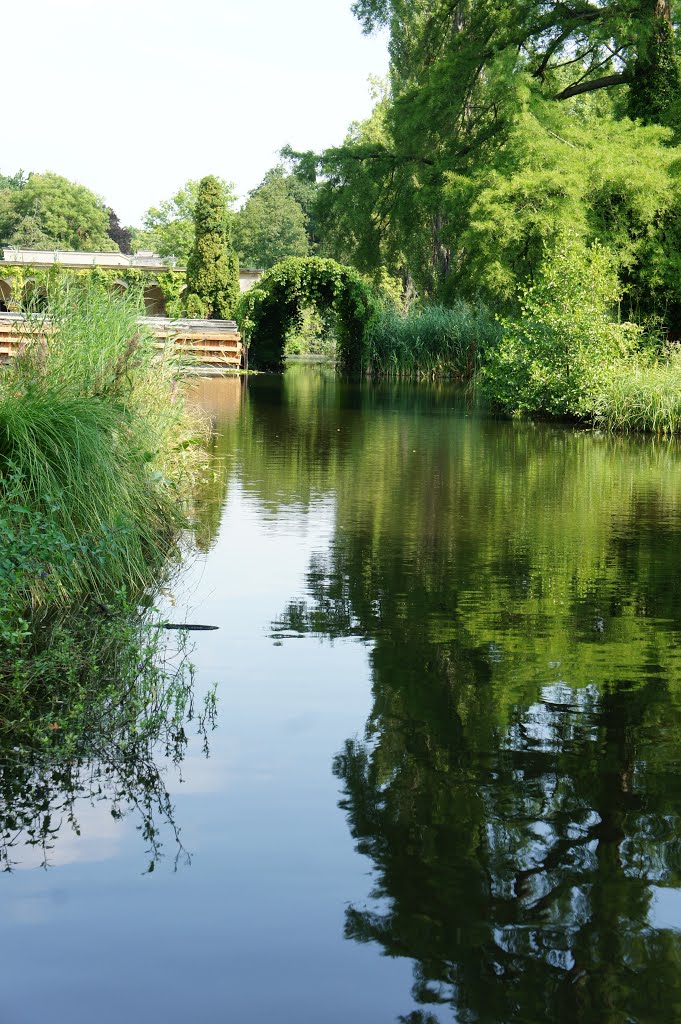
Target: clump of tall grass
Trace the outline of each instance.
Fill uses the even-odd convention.
[[[671,349],[656,359],[644,351],[610,366],[608,375],[601,380],[594,402],[593,417],[596,424],[606,429],[620,431],[652,432],[658,434],[670,434],[681,433],[681,351]]]
[[[139,296],[113,296],[97,286],[66,284],[50,296],[46,315],[27,315],[22,352],[0,373],[0,532],[4,539],[0,579],[0,606],[65,605],[86,595],[104,602],[110,594],[140,592],[160,568],[184,523],[186,500],[200,434],[185,410],[178,391],[177,369],[171,357],[155,352],[153,337],[139,325]],[[34,538],[27,549],[26,537]]]
[[[418,378],[433,377],[470,378],[484,359],[486,353],[498,344],[501,336],[500,325],[491,312],[482,305],[475,305],[460,299],[452,307],[433,304],[413,307],[405,314],[394,307],[386,306],[375,315],[367,326],[368,370],[378,376]]]

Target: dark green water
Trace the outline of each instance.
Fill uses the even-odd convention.
[[[220,625],[219,632],[194,635],[197,697],[217,681],[218,711],[206,758],[201,736],[191,736],[183,760],[158,754],[146,768],[156,803],[145,811],[145,771],[127,787],[104,771],[82,780],[74,815],[54,815],[49,843],[30,845],[18,826],[12,868],[0,885],[4,1024],[43,1022],[358,1022],[677,1022],[681,1020],[681,474],[677,445],[607,437],[551,426],[501,423],[472,413],[451,388],[360,386],[341,382],[322,368],[294,366],[283,377],[201,382],[196,392],[218,427],[215,472],[206,481],[198,540],[205,554],[194,561],[173,594],[172,619]]]

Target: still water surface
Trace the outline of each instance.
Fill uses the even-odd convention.
[[[678,447],[649,440],[615,439],[553,426],[501,423],[477,414],[449,387],[374,387],[343,382],[325,368],[294,366],[282,377],[201,381],[194,393],[216,424],[215,473],[205,484],[196,556],[175,589],[172,619],[219,625],[219,632],[193,634],[197,697],[217,683],[218,715],[207,742],[193,735],[183,762],[175,764],[159,749],[149,778],[159,770],[171,802],[154,813],[160,850],[153,851],[140,789],[119,793],[101,777],[76,802],[75,822],[55,819],[47,851],[18,842],[0,888],[2,1024],[148,1022],[344,1023],[681,1021],[681,478]]]

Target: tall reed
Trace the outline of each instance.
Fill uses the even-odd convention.
[[[11,586],[14,602],[65,604],[86,594],[103,601],[114,592],[134,592],[144,588],[161,565],[183,525],[187,493],[200,433],[185,411],[178,390],[177,369],[170,355],[156,352],[153,339],[139,324],[140,296],[113,296],[96,285],[86,287],[67,283],[50,296],[47,316],[29,315],[24,326],[24,349],[0,375],[0,531],[6,540],[0,585]],[[26,550],[25,538],[39,523],[45,540]]]
[[[459,300],[451,308],[433,304],[413,308],[404,315],[393,307],[386,307],[374,316],[367,327],[368,364],[370,372],[379,376],[418,378],[431,377],[471,378],[488,350],[499,343],[501,326],[486,307]]]
[[[621,361],[610,367],[607,375],[601,380],[594,402],[593,418],[596,424],[606,429],[620,431],[649,432],[659,434],[681,434],[681,352],[673,348],[656,358],[644,351]]]

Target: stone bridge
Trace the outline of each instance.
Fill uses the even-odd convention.
[[[182,294],[185,271],[173,258],[162,258],[149,251],[141,251],[133,255],[128,255],[117,252],[82,252],[57,250],[53,251],[5,248],[0,263],[0,312],[11,312],[27,301],[40,302],[42,287],[31,272],[48,270],[55,265],[65,270],[84,271],[98,268],[107,272],[112,281],[112,285],[123,292],[130,286],[126,278],[126,271],[141,272],[148,280],[143,289],[144,299],[147,315],[155,317],[167,316],[166,296],[159,280],[160,275],[177,275],[180,279],[178,293]],[[261,277],[262,270],[243,268],[240,272],[240,289],[245,292]],[[17,268],[22,271],[22,282],[18,295],[14,280]],[[118,269],[120,276],[115,276]]]

